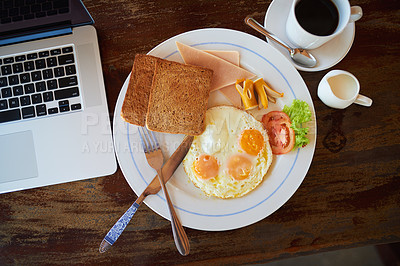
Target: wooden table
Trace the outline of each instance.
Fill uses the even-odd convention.
[[[170,223],[143,205],[114,246],[105,254],[98,253],[99,244],[109,229],[137,197],[126,182],[120,170],[110,176],[0,195],[0,264],[76,263],[85,264],[176,264],[187,263],[238,264],[264,262],[322,251],[400,241],[400,62],[400,3],[396,0],[352,0],[351,5],[362,5],[364,16],[356,24],[355,41],[349,53],[334,69],[343,69],[352,73],[360,80],[362,93],[372,98],[374,102],[371,108],[354,105],[344,110],[330,109],[319,100],[316,93],[318,82],[330,69],[318,72],[300,72],[308,87],[315,105],[318,127],[318,134],[314,158],[307,175],[299,189],[284,206],[268,217],[252,225],[240,229],[222,232],[209,232],[186,229],[191,245],[191,254],[186,257],[179,256],[172,239]],[[243,31],[265,39],[243,23],[244,16],[249,15],[262,22],[270,1],[206,1],[167,0],[163,1],[85,0],[86,5],[96,22],[110,113],[113,113],[119,91],[132,66],[134,54],[147,52],[161,42],[177,34],[200,28],[219,27]]]

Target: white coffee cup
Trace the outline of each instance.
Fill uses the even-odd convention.
[[[334,38],[344,31],[348,23],[353,23],[361,18],[363,13],[361,7],[355,6],[350,7],[349,0],[329,0],[335,5],[339,15],[338,19],[338,23],[336,29],[329,35],[323,36],[314,34],[309,32],[302,27],[299,22],[296,16],[295,10],[297,4],[301,1],[310,1],[308,0],[293,0],[286,23],[286,33],[289,40],[295,45],[300,48],[307,49],[314,49],[320,46]]]
[[[359,95],[360,87],[359,82],[356,77],[352,74],[346,71],[340,70],[332,70],[325,75],[320,82],[318,86],[317,94],[323,103],[330,107],[339,109],[343,109],[354,103],[368,107],[372,105],[372,100],[369,98],[360,94]]]

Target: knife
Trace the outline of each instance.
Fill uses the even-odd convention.
[[[114,225],[107,234],[101,243],[99,249],[100,253],[106,252],[115,242],[122,233],[129,222],[145,198],[149,195],[156,194],[160,191],[161,187],[157,174],[151,182],[137,199],[130,207],[121,217]],[[165,183],[169,180],[186,155],[190,147],[194,137],[192,136],[186,136],[180,145],[165,164],[162,168],[162,172],[164,179]]]

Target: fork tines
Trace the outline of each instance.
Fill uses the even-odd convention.
[[[154,134],[154,132],[150,131],[145,127],[138,127],[139,135],[145,152],[149,152],[154,151],[161,148],[160,147],[159,144]]]

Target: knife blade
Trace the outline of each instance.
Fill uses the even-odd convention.
[[[130,207],[121,217],[114,225],[107,234],[101,243],[99,249],[100,253],[103,253],[109,249],[115,242],[122,233],[125,228],[143,201],[148,195],[156,194],[161,190],[161,185],[159,182],[158,175],[156,175],[151,182],[142,193]],[[180,145],[171,156],[163,166],[162,171],[165,183],[169,180],[186,155],[190,147],[194,137],[192,136],[186,136]]]
[[[164,179],[164,181],[166,184],[180,164],[187,153],[190,147],[194,137],[192,136],[186,136],[180,145],[171,156],[167,161],[162,168],[162,172]],[[159,181],[157,174],[152,181],[138,198],[138,199],[142,197],[144,198],[149,195],[156,194],[160,191],[161,185]]]

